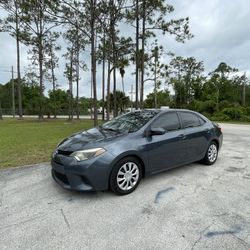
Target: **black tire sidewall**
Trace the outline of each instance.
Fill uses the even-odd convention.
[[[118,161],[113,168],[110,177],[110,187],[111,191],[118,195],[124,195],[128,194],[132,192],[136,189],[139,184],[142,177],[142,168],[141,164],[135,157],[129,156],[130,157],[126,157]],[[136,164],[138,166],[139,170],[139,177],[137,182],[135,186],[129,190],[127,191],[120,189],[117,183],[117,176],[118,172],[123,165],[127,163],[128,162],[132,162]]]

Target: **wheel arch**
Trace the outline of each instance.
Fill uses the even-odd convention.
[[[217,146],[218,151],[220,147],[219,140],[217,138],[213,138],[210,142],[210,143],[215,142]]]
[[[129,152],[126,154],[121,155],[114,160],[112,164],[112,170],[110,172],[110,177],[112,172],[112,171],[114,167],[117,163],[125,158],[129,157],[133,157],[138,160],[142,168],[142,178],[146,177],[145,176],[146,170],[146,162],[144,158],[143,160],[143,157],[134,152]]]

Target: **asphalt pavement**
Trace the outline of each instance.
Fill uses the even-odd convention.
[[[25,249],[110,249],[181,249],[250,249],[250,126],[240,125],[222,124],[224,136],[224,143],[216,163],[212,166],[207,166],[197,163],[164,172],[164,173],[143,179],[136,191],[129,195],[120,197],[109,192],[81,193],[64,190],[54,182],[50,174],[50,164],[46,163],[30,166],[0,171],[0,249]]]

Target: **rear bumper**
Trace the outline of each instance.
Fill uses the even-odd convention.
[[[73,157],[69,157],[61,155],[58,155],[51,160],[52,171],[51,171],[53,179],[61,186],[66,189],[69,189],[79,191],[94,191],[107,190],[109,187],[109,177],[111,172],[112,166],[113,156],[106,151],[102,156],[89,160],[81,162],[77,162]]]
[[[222,134],[218,137],[219,141],[219,151],[221,149],[223,142],[223,134]]]

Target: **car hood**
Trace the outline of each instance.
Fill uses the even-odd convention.
[[[124,134],[120,133],[114,131],[104,130],[98,127],[90,129],[89,130],[76,133],[60,142],[57,148],[58,150],[62,151],[71,152],[97,147],[102,147],[109,142],[121,137],[122,136],[124,136]]]

